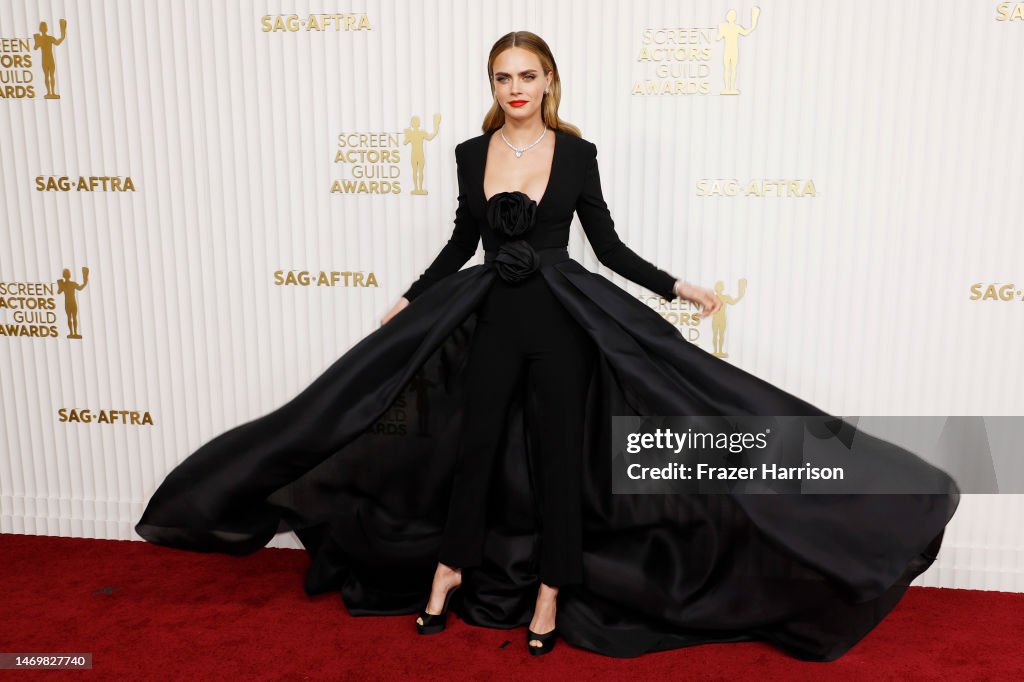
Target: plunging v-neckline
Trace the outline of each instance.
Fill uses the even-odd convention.
[[[546,199],[555,176],[556,164],[558,156],[559,142],[559,131],[556,129],[550,129],[554,135],[554,144],[548,178],[544,191],[541,196],[540,200],[536,202],[538,210]],[[479,182],[480,193],[483,198],[486,206],[493,197],[503,192],[497,192],[489,197],[486,196],[486,191],[484,187],[486,174],[486,170],[489,153],[490,141],[494,134],[499,129],[493,129],[487,133],[484,153],[480,184]]]

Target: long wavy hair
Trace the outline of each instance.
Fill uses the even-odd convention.
[[[505,122],[505,114],[497,100],[495,92],[493,64],[498,55],[509,48],[518,47],[531,51],[538,56],[545,75],[552,73],[552,79],[549,89],[550,93],[543,96],[541,115],[543,120],[549,128],[565,132],[582,138],[581,132],[578,127],[559,118],[558,113],[561,91],[561,82],[555,60],[547,43],[540,36],[528,31],[515,31],[506,34],[497,40],[490,50],[487,63],[488,80],[492,94],[492,102],[491,107],[484,117],[481,131],[486,132],[500,128]]]

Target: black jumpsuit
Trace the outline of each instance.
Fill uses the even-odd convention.
[[[470,349],[466,408],[455,478],[438,561],[457,568],[479,566],[483,558],[486,501],[510,401],[523,380],[532,397],[529,423],[537,429],[541,510],[539,578],[547,585],[558,586],[582,582],[581,480],[585,397],[597,353],[593,341],[552,293],[542,274],[537,272],[512,282],[498,276],[477,312],[477,323]],[[595,146],[558,130],[550,177],[531,231],[523,237],[536,255],[538,268],[569,258],[566,247],[574,208],[601,263],[671,300],[675,278],[637,256],[619,240],[601,192]],[[404,295],[410,301],[441,278],[457,271],[475,252],[482,235],[485,248],[485,265],[492,265],[508,239],[488,223],[482,181],[490,132],[456,146],[460,193],[453,236],[425,273]]]

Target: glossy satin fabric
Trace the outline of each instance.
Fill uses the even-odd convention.
[[[950,478],[946,495],[611,495],[611,415],[822,415],[822,411],[685,341],[671,324],[625,291],[566,256],[545,255],[536,273],[598,345],[597,368],[589,388],[584,421],[583,520],[584,583],[560,590],[557,624],[567,643],[619,658],[706,642],[764,640],[803,660],[835,660],[868,633],[898,602],[909,583],[935,560],[945,527],[959,503],[959,490]],[[302,392],[271,413],[234,428],[208,442],[173,470],[155,493],[135,530],[149,542],[190,550],[248,554],[264,546],[275,533],[294,529],[312,557],[304,585],[308,594],[338,591],[351,615],[415,614],[427,601],[446,513],[462,418],[466,360],[479,306],[497,277],[493,261],[461,270],[430,287],[394,318],[343,354]],[[457,611],[470,624],[501,628],[529,625],[538,583],[536,506],[527,462],[532,448],[521,393],[508,411],[508,431],[494,472],[483,567],[466,572]],[[914,455],[896,448],[900,473],[936,476],[936,469]],[[396,406],[410,416],[397,434],[380,417]],[[891,457],[894,446],[878,440],[878,447]]]

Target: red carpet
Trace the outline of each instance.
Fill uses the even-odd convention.
[[[456,678],[461,679],[727,679],[790,680],[849,679],[1024,680],[1024,594],[912,587],[890,616],[842,659],[828,664],[796,661],[770,645],[759,643],[712,644],[650,654],[637,659],[613,659],[570,647],[563,641],[547,656],[531,657],[525,649],[525,628],[503,631],[469,626],[451,615],[446,632],[429,638],[415,634],[414,616],[351,618],[336,593],[308,598],[301,588],[308,555],[299,550],[266,549],[244,558],[181,552],[144,543],[0,534],[0,577],[4,588],[0,619],[0,652],[92,652],[92,671],[1,671],[3,678],[152,680],[156,679],[379,680]]]

